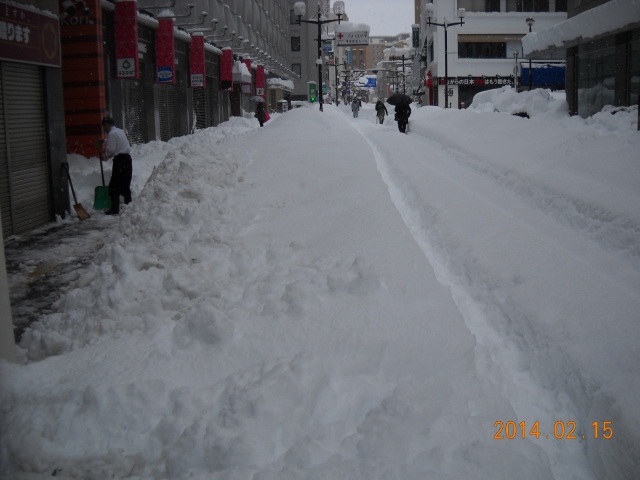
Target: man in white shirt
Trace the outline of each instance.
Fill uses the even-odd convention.
[[[104,213],[108,215],[115,215],[119,214],[120,202],[120,194],[124,197],[125,204],[131,203],[131,193],[130,186],[132,175],[132,160],[130,154],[130,144],[123,130],[115,127],[113,118],[106,116],[102,121],[103,128],[107,134],[107,138],[104,158],[113,158],[113,162],[112,175],[109,184],[109,192],[112,202],[111,209]]]

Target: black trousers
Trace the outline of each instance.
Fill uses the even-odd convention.
[[[113,158],[113,166],[111,179],[109,183],[109,195],[113,198],[122,195],[126,204],[130,203],[131,199],[131,192],[130,187],[132,176],[132,160],[130,154],[119,154]]]

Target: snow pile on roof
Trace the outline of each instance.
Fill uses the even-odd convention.
[[[294,89],[294,85],[293,81],[283,79],[278,77],[279,78],[273,78],[267,79],[267,84],[269,85],[282,87],[284,89],[293,91],[292,90]]]
[[[219,56],[223,55],[222,54],[222,51],[217,47],[212,44],[205,41],[205,50],[208,51],[209,51]]]
[[[192,40],[192,36],[184,30],[178,27],[179,26],[174,26],[174,36],[181,39],[190,44]]]
[[[171,17],[174,21],[175,24],[175,19],[173,18],[175,15],[173,11],[169,9],[164,9],[166,10],[162,10],[158,15],[157,13],[156,18],[158,18]]]
[[[359,23],[355,23],[344,21],[340,22],[342,23],[336,25],[334,30],[336,34],[342,32],[340,33],[360,32],[365,31],[370,32],[370,26],[366,24]]]
[[[360,77],[359,77],[357,81],[357,83],[362,84],[360,85],[365,85],[368,83],[368,79],[370,78],[375,79],[378,77],[375,75],[364,75]]]
[[[558,117],[567,115],[567,105],[565,99],[555,99],[547,89],[536,89],[518,93],[512,86],[505,86],[501,88],[483,91],[475,95],[472,103],[469,109],[481,112],[499,112],[511,114],[516,114],[525,113],[531,118],[542,114],[549,115],[553,115]]]
[[[400,56],[404,55],[408,57],[409,56],[411,55],[413,49],[410,47],[389,47],[384,49],[384,53],[390,56]],[[402,60],[400,59],[395,59],[398,60]]]
[[[565,42],[581,38],[585,40],[620,29],[626,26],[640,21],[640,0],[613,0],[594,8],[542,31],[530,33],[523,37],[522,42],[525,56],[535,51],[542,51],[552,47],[563,47]]]
[[[48,10],[39,8],[33,5],[29,5],[27,4],[14,2],[10,0],[3,0],[3,2],[9,5],[13,5],[19,8],[32,11],[36,13],[45,15],[54,18],[59,19],[59,16],[55,13]]]
[[[251,77],[251,73],[245,63],[240,61],[236,61],[233,66],[232,71],[234,73],[238,73],[244,76],[248,76]]]

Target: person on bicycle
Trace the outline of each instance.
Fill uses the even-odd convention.
[[[375,107],[377,119],[378,123],[383,124],[384,120],[385,114],[388,115],[388,111],[386,107],[382,101],[378,100],[376,103]]]

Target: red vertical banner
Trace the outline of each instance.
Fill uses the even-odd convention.
[[[156,32],[156,82],[166,84],[176,84],[175,73],[174,29],[173,19],[162,18],[158,18],[159,26]]]
[[[194,88],[205,87],[206,83],[204,37],[201,32],[192,33],[192,40],[189,51],[190,73],[190,86]]]
[[[432,75],[430,71],[429,72],[428,70],[427,75],[425,82],[425,87],[427,87],[429,92],[429,105],[433,105],[433,100],[434,88]]]
[[[137,2],[134,0],[122,0],[116,2],[114,15],[115,33],[116,78],[139,79],[138,35],[137,10]]]
[[[264,66],[262,65],[257,65],[256,70],[256,95],[261,96],[266,99],[265,83],[265,79]]]
[[[62,78],[64,89],[65,123],[67,146],[68,153],[78,153],[88,157],[96,154],[95,140],[103,135],[101,121],[106,113],[106,84],[105,61],[103,43],[103,27],[102,6],[100,0],[84,0],[84,2],[70,2],[60,0],[60,43],[62,59]],[[47,50],[53,47],[57,40],[47,33],[48,29],[41,32],[31,31],[30,36],[41,34],[41,41],[48,44]],[[0,24],[0,37],[2,27]]]
[[[220,62],[220,90],[232,90],[233,86],[233,54],[230,48],[227,47],[222,50],[222,56]]]
[[[252,83],[244,83],[243,81],[242,88],[242,93],[245,94],[251,94],[252,92]],[[251,59],[249,58],[247,59],[243,59],[242,61],[246,66],[250,75],[253,76],[252,74],[252,70]]]

